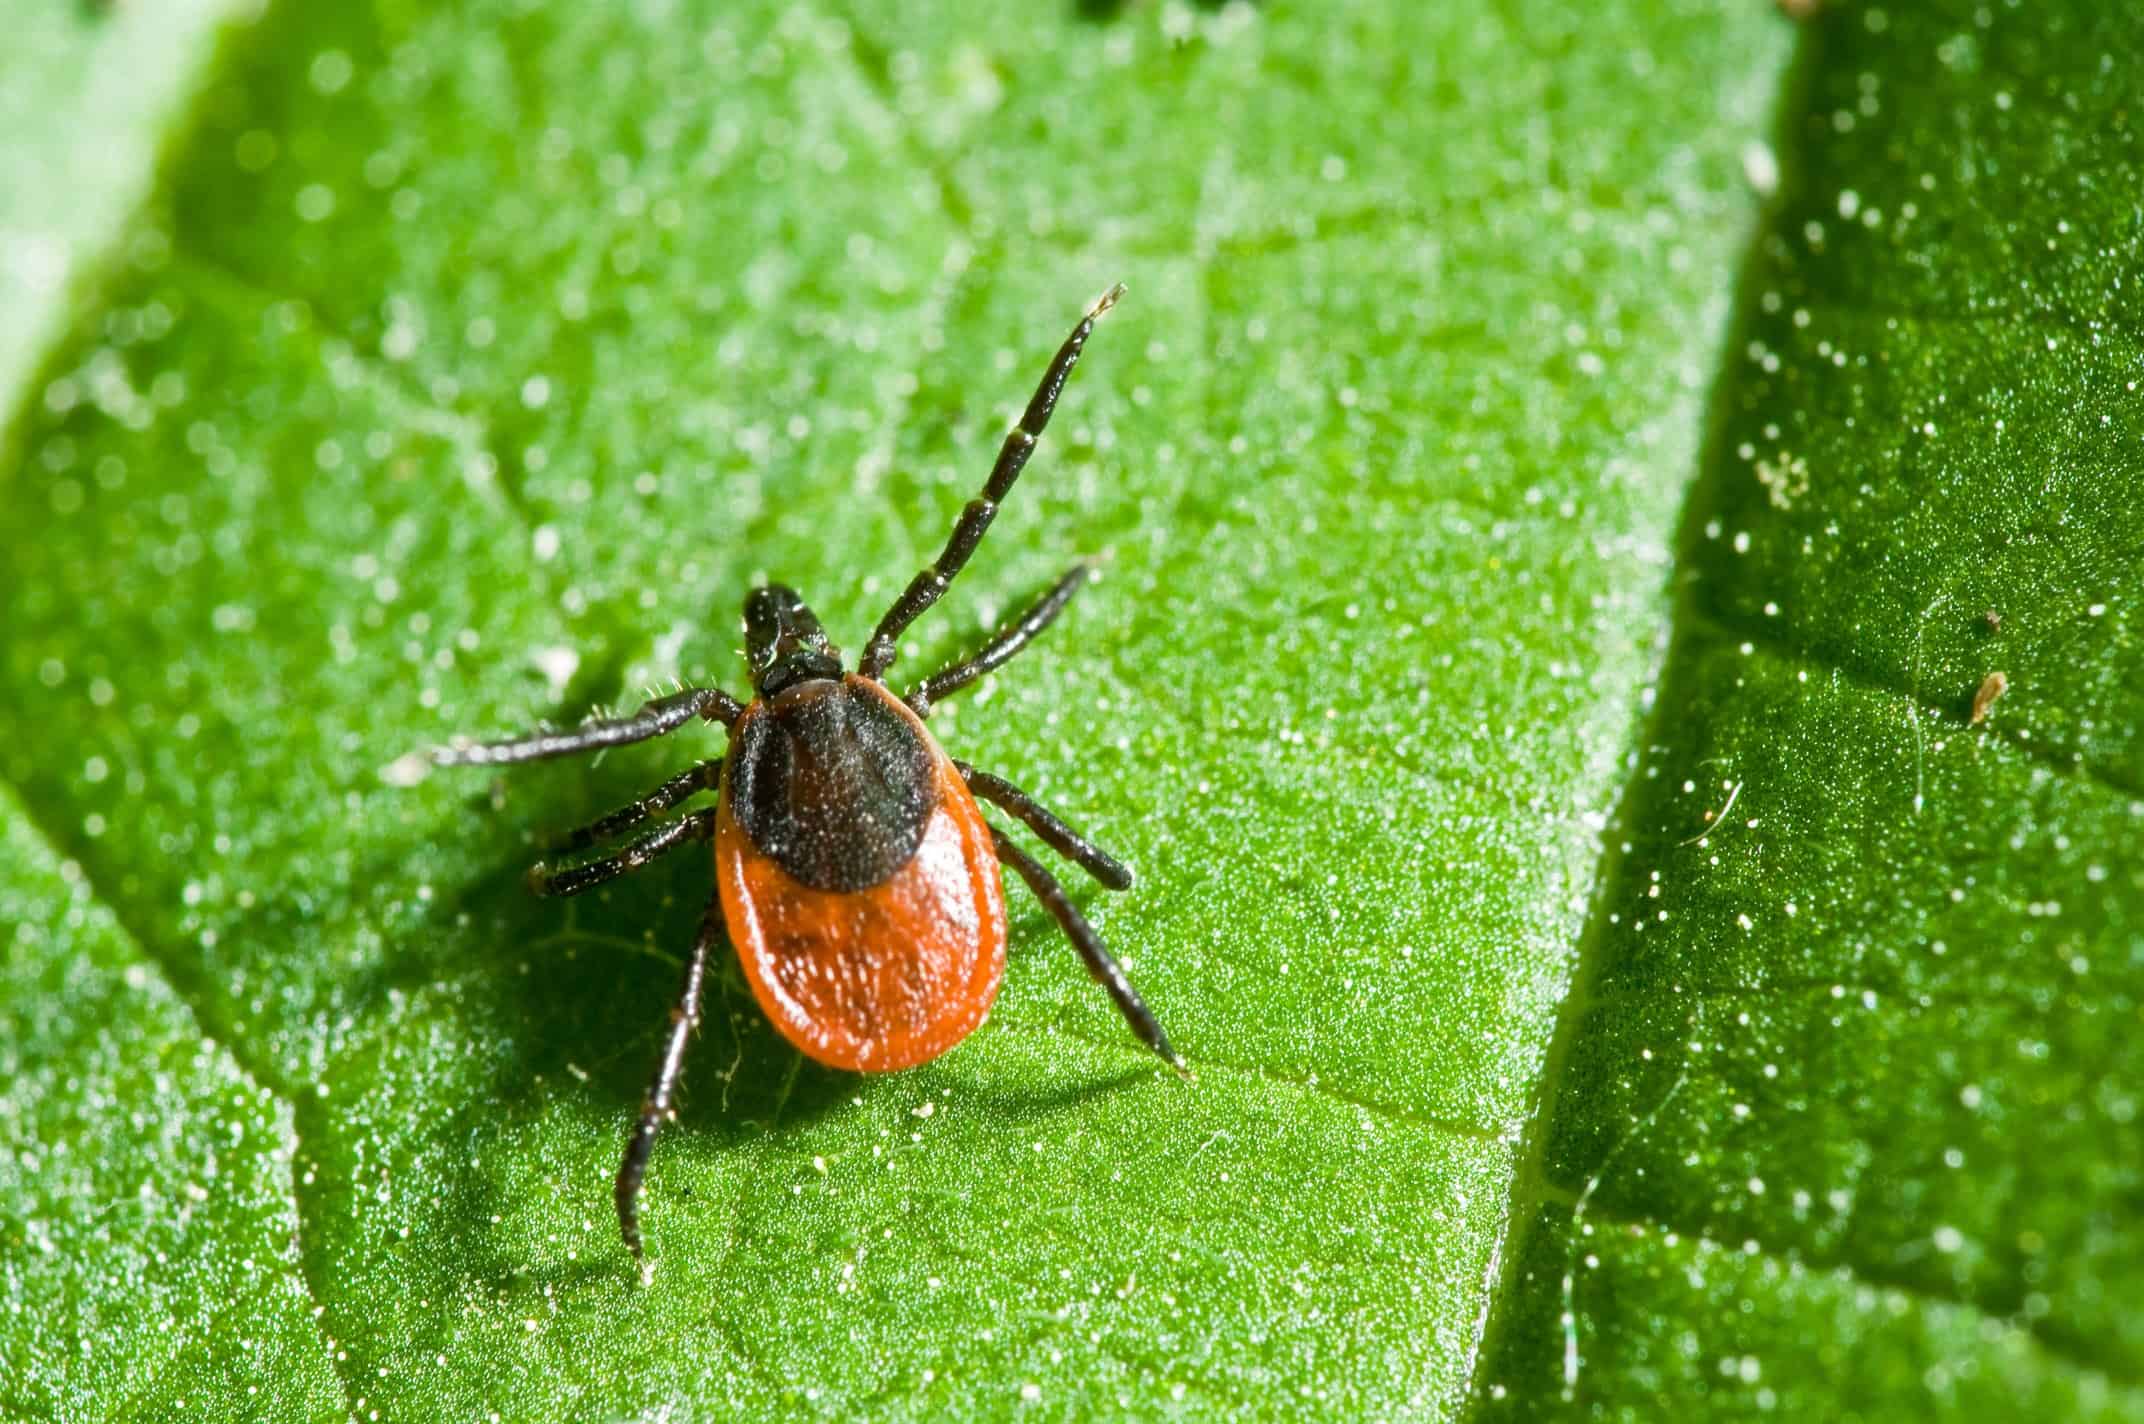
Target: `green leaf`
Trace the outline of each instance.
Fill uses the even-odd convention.
[[[793,6],[282,6],[231,41],[107,292],[26,388],[5,524],[0,762],[45,859],[60,858],[290,1131],[296,1234],[245,1255],[286,1297],[302,1288],[352,1417],[1141,1414],[1306,1410],[1363,1418],[1456,1408],[1478,1344],[1524,1118],[1594,882],[1598,841],[1665,612],[1666,550],[1753,205],[1741,173],[1789,39],[1774,17],[1689,1],[1498,17],[1461,11],[923,6],[887,17]],[[698,734],[591,763],[385,785],[380,771],[423,742],[565,717],[679,675],[736,681],[733,610],[757,578],[794,581],[851,644],[937,541],[1079,306],[1115,278],[1131,282],[989,544],[902,666],[921,670],[965,645],[1078,554],[1102,554],[1108,574],[1036,651],[935,722],[948,746],[1033,788],[1139,868],[1123,899],[1079,893],[1201,1075],[1189,1086],[1155,1071],[1039,912],[1018,904],[1009,984],[989,1025],[930,1068],[869,1081],[801,1065],[727,973],[646,1203],[657,1277],[638,1289],[609,1214],[609,1180],[709,877],[694,857],[570,906],[523,895],[537,834],[614,805],[715,743]],[[148,1403],[246,1417],[256,1407],[209,1369],[269,1330],[241,1301],[219,1301],[99,1335]],[[119,1411],[35,1290],[114,1291],[50,1265],[5,1278],[37,1396]],[[73,1040],[36,1030],[10,997],[11,1050],[40,1085],[70,1079]],[[82,946],[51,934],[13,948],[29,976],[57,976]],[[71,1146],[134,1168],[137,1136],[114,1117]],[[223,1126],[203,1112],[171,1119],[179,1151],[208,1151]],[[26,1221],[59,1210],[19,1175],[3,1200]],[[18,1155],[57,1151],[39,1119],[10,1119]]]
[[[140,200],[151,179],[156,150],[171,130],[198,69],[206,63],[220,17],[236,7],[232,0],[168,0],[155,5],[113,6],[17,3],[6,6],[7,50],[0,58],[0,176],[0,398],[11,402],[24,390],[44,350],[62,334],[70,299],[88,285],[114,232]]]
[[[2138,621],[2144,531],[2139,192],[2144,190],[2133,73],[2144,30],[2135,12],[2076,1],[2018,9],[1965,5],[1841,9],[1810,37],[1805,100],[1787,126],[1802,171],[1752,263],[1738,347],[1723,376],[1720,431],[1688,520],[1676,637],[1594,927],[1547,1066],[1546,1110],[1515,1195],[1511,1263],[1476,1392],[1479,1417],[2144,1418],[2144,1165],[2137,1050],[2144,1014],[2144,779],[2140,778]],[[1976,693],[1998,672],[2009,690],[1976,710]]]
[[[37,833],[29,810],[10,793],[0,803],[0,923],[9,929],[0,992],[6,1014],[0,1113],[10,1151],[0,1158],[0,1251],[5,1251],[7,1329],[0,1333],[0,1407],[11,1418],[108,1419],[197,1412],[208,1417],[321,1418],[340,1414],[342,1399],[299,1278],[292,1187],[293,1112],[214,1040],[160,975],[155,962],[91,890],[79,861],[60,859]]]

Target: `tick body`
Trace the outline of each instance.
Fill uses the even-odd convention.
[[[779,1031],[812,1059],[844,1069],[887,1072],[927,1062],[954,1046],[979,1024],[996,997],[1005,962],[1006,912],[990,830],[964,779],[915,714],[875,681],[852,675],[838,681],[806,682],[749,707],[739,720],[717,817],[715,865],[724,921],[759,1005]]]
[[[1181,1073],[1188,1069],[1108,951],[1051,873],[984,815],[978,797],[1014,817],[1046,845],[1112,891],[1130,887],[1131,872],[1011,783],[948,757],[925,725],[935,704],[1010,659],[1055,619],[1090,577],[1080,564],[977,652],[896,695],[884,682],[906,628],[941,597],[979,543],[1036,445],[1092,329],[1123,292],[1114,287],[1091,307],[1056,353],[1022,416],[1005,440],[980,496],[965,507],[938,559],[909,583],[880,621],[851,672],[802,598],[782,584],[753,590],[743,610],[753,698],[745,703],[716,688],[689,688],[648,703],[632,716],[494,742],[458,742],[431,754],[437,765],[495,765],[569,755],[659,737],[698,720],[727,729],[727,749],[565,838],[564,850],[579,851],[639,832],[611,854],[564,867],[535,866],[529,884],[540,895],[578,895],[685,845],[712,842],[717,884],[701,920],[649,1091],[619,1167],[615,1195],[622,1237],[636,1258],[643,1256],[638,1204],[657,1131],[670,1116],[691,1033],[698,1025],[709,954],[727,932],[762,1011],[803,1054],[836,1068],[879,1073],[927,1063],[957,1045],[985,1019],[1004,974],[1007,922],[1000,867],[1009,865],[1051,914],[1140,1040]],[[665,814],[709,791],[717,804],[673,816]]]

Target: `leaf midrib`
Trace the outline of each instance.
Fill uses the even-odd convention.
[[[1594,994],[1607,939],[1619,929],[1609,918],[1620,899],[1622,867],[1642,843],[1622,817],[1644,780],[1646,749],[1659,743],[1649,730],[1666,714],[1663,708],[1636,719],[1640,734],[1604,840],[1605,849],[1580,943],[1579,964],[1557,1008],[1558,1022],[1536,1090],[1537,1104],[1512,1190],[1501,1247],[1506,1275],[1492,1296],[1490,1322],[1476,1359],[1488,1357],[1506,1309],[1505,1302],[1521,1293],[1517,1273],[1524,1269],[1525,1246],[1544,1203],[1578,1204],[1579,1197],[1549,1180],[1546,1150],[1554,1130],[1570,1059],[1591,1010],[1610,1000]],[[1942,1293],[1888,1273],[1880,1263],[1857,1262],[1841,1251],[1802,1256],[1759,1244],[1757,1253],[1787,1263],[1820,1266],[1917,1299],[1954,1306],[2024,1331],[2043,1352],[2082,1373],[2097,1373],[2126,1389],[2144,1391],[2144,1373],[2099,1357],[2087,1342],[2039,1319],[2019,1325],[1990,1300]],[[1906,700],[1925,715],[1960,733],[1968,728],[1964,720],[1925,704],[1909,689],[1824,658],[1767,625],[1749,626],[1705,601],[1702,583],[1687,583],[1676,600],[1671,638],[1653,682],[1676,661],[1686,640],[1710,628],[1763,648],[1764,654],[1838,676],[1856,688]],[[2086,762],[2057,756],[2049,747],[2025,737],[1999,734],[2008,749],[2062,778],[2132,805],[2141,792]],[[1648,1226],[1735,1250],[1696,1231],[1663,1219],[1619,1216],[1587,1205],[1587,1216],[1633,1226]],[[1829,978],[1819,985],[1684,986],[1701,999],[1715,993],[1770,997],[1784,988],[1834,989]],[[1960,996],[1893,986],[1870,986],[1901,1000],[1943,1002]],[[1710,475],[1703,467],[1691,486],[1692,508],[1703,499]],[[1972,1004],[1987,1000],[1968,996],[1961,1001]]]

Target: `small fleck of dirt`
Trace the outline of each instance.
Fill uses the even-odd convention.
[[[1974,696],[1968,725],[1977,725],[1984,721],[1993,703],[2007,691],[2009,685],[2005,673],[1998,670],[1987,674]]]

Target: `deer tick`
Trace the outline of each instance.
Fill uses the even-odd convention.
[[[1112,891],[1130,887],[1132,872],[1010,782],[947,756],[925,725],[936,703],[1014,657],[1058,616],[1091,575],[1090,564],[1075,564],[1041,599],[974,653],[897,695],[884,683],[906,628],[938,600],[969,560],[1032,454],[1094,326],[1123,293],[1119,284],[1097,299],[1056,352],[1023,414],[1005,439],[980,496],[966,505],[938,559],[914,577],[880,620],[851,673],[798,593],[778,583],[753,590],[743,605],[752,698],[746,703],[717,688],[688,688],[648,702],[631,716],[493,742],[456,742],[431,753],[435,765],[501,765],[577,754],[663,736],[697,719],[723,725],[726,749],[564,838],[564,851],[585,850],[655,821],[655,827],[606,856],[563,867],[537,864],[528,881],[538,895],[573,896],[648,865],[681,846],[712,841],[717,883],[694,941],[654,1074],[615,1180],[615,1204],[625,1245],[642,1257],[638,1202],[657,1132],[668,1118],[701,1002],[709,955],[726,930],[757,1002],[776,1029],[808,1057],[840,1069],[885,1073],[942,1056],[976,1028],[993,1004],[1004,971],[1007,928],[999,866],[1008,864],[1053,917],[1140,1040],[1181,1073],[1186,1065],[1098,936],[1050,872],[981,813],[978,796],[1024,824],[1039,840]],[[714,806],[662,818],[700,792],[716,793]]]

